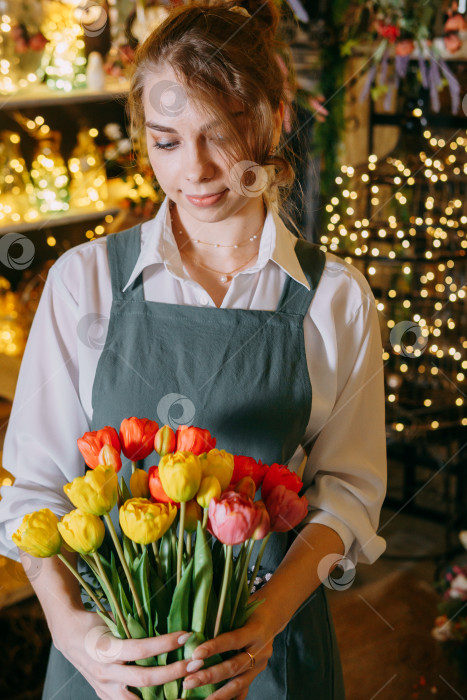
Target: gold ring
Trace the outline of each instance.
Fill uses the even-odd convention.
[[[254,655],[249,652],[249,651],[245,649],[244,651],[249,655],[250,659],[250,667],[248,668],[252,669],[255,665],[256,660]]]

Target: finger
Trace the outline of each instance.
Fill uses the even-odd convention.
[[[226,651],[237,650],[254,644],[255,638],[251,626],[245,626],[236,630],[222,634],[214,639],[205,642],[194,650],[192,656],[192,660],[207,658],[217,653],[222,653]]]
[[[101,674],[101,680],[110,680],[128,686],[136,687],[157,686],[183,677],[187,675],[187,666],[190,662],[189,659],[162,666],[147,667],[119,664],[102,664],[94,672],[97,677]]]
[[[238,697],[243,698],[247,697],[249,687],[253,680],[261,670],[250,671],[234,678],[228,683],[211,695],[209,696],[209,700],[233,700]]]
[[[186,677],[183,684],[184,688],[190,689],[201,686],[211,684],[215,684],[223,680],[242,674],[250,668],[250,657],[243,651],[228,660],[201,670],[196,672],[196,675],[190,675]],[[257,658],[257,662],[262,663]]]
[[[85,648],[90,657],[102,663],[109,663],[133,661],[168,652],[183,646],[178,641],[185,633],[179,632],[143,639],[131,639],[125,640],[116,638],[106,626],[95,626],[87,633],[85,639]]]

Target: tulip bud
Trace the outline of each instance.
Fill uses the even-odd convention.
[[[191,500],[186,503],[185,520],[185,529],[188,533],[192,533],[196,531],[198,522],[202,520],[203,513],[201,508],[195,500]]]
[[[89,471],[82,477],[77,477],[71,482],[67,484],[63,487],[66,494],[75,507],[79,509],[83,512],[98,516],[108,513],[115,505],[117,500],[118,480],[116,472],[111,467],[98,466],[93,470]]]
[[[144,498],[149,498],[150,494],[149,487],[149,478],[148,474],[145,470],[137,468],[132,474],[130,478],[130,489],[133,497]]]
[[[21,549],[27,553],[35,557],[42,558],[50,557],[60,552],[62,540],[58,528],[58,517],[51,511],[47,508],[45,508],[24,516],[21,524],[17,531],[12,535],[13,542]]]
[[[201,466],[202,466],[203,476],[215,476],[220,483],[222,491],[225,491],[229,485],[231,480],[234,468],[234,456],[224,450],[219,450],[215,448],[200,456]]]
[[[250,497],[253,501],[256,491],[256,487],[255,482],[251,476],[246,476],[241,479],[237,483],[234,488],[234,491],[238,492]]]
[[[92,554],[98,550],[104,540],[105,532],[105,527],[103,521],[98,517],[81,511],[76,509],[62,517],[58,525],[58,529],[68,547],[72,550],[84,555]]]
[[[176,443],[176,437],[174,432],[169,425],[163,425],[157,432],[155,436],[154,444],[154,448],[160,456],[165,456],[166,454],[173,453],[175,449]]]
[[[168,454],[161,458],[159,464],[159,475],[164,490],[167,495],[174,500],[180,502],[186,502],[194,498],[199,488],[202,474],[201,467],[198,457],[190,452],[180,452],[178,451],[172,454]]]
[[[214,476],[204,476],[201,481],[199,490],[196,495],[196,502],[203,508],[207,508],[212,498],[219,498],[221,494],[221,486],[218,479]]]
[[[269,514],[263,501],[259,500],[254,502],[255,507],[260,513],[260,521],[252,535],[252,539],[257,540],[263,539],[270,531],[270,519]]]
[[[154,448],[154,440],[158,427],[157,422],[144,418],[138,418],[134,416],[123,420],[120,426],[119,437],[123,453],[127,458],[133,461],[143,460],[150,455]]]
[[[100,451],[99,456],[99,464],[109,467],[113,468],[116,473],[121,469],[122,465],[120,454],[112,445],[105,444]]]
[[[119,514],[119,522],[122,530],[132,541],[146,545],[156,541],[162,537],[172,524],[178,510],[170,504],[154,503],[147,499],[139,498],[133,498],[128,500],[120,507]]]

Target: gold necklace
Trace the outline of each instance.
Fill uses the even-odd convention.
[[[200,267],[209,271],[211,271],[221,275],[219,280],[224,283],[228,281],[229,277],[230,277],[236,272],[249,263],[257,254],[257,252],[254,253],[251,258],[241,265],[228,273],[221,273],[221,271],[214,269],[204,265],[200,262],[190,256],[185,252],[184,255],[189,258],[189,259]]]
[[[239,243],[231,245],[228,245],[216,243],[211,243],[199,240],[200,239],[192,239],[192,243],[206,245],[214,247],[236,248],[243,247],[253,241],[257,239],[259,231],[264,227],[264,221],[255,234],[247,239]],[[263,199],[263,210],[266,218],[267,214],[267,210]],[[183,235],[183,230],[176,231],[179,235]],[[171,217],[172,229],[174,229],[174,224],[172,216]],[[173,209],[173,201],[168,208]]]

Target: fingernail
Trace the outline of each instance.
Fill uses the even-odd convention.
[[[202,647],[198,647],[200,648],[195,649],[192,655],[193,660],[194,659],[203,659],[207,657],[209,653],[208,649]]]
[[[184,633],[186,634],[182,634],[177,640],[180,645],[185,644],[188,639],[192,636],[192,633]]]
[[[194,672],[198,670],[203,666],[204,662],[203,660],[191,660],[187,665],[186,670],[189,672]]]
[[[183,685],[184,688],[194,688],[200,685],[200,680],[198,677],[194,676],[193,678],[187,679],[184,680]]]

